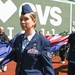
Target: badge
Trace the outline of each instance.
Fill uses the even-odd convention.
[[[38,54],[38,50],[33,48],[31,49],[30,49],[26,52],[29,53],[34,54]]]
[[[33,47],[27,51],[27,53],[36,54],[38,54],[38,51],[36,45],[37,47],[36,38],[34,38],[34,40]]]

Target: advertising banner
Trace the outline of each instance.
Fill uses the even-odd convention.
[[[72,27],[70,26],[72,26],[72,22],[75,21],[75,15],[74,17],[75,13],[75,10],[74,12],[75,7],[75,3],[74,2],[66,1],[61,2],[63,1],[48,0],[0,0],[0,26],[3,26],[5,30],[5,32],[11,40],[18,32],[22,31],[21,27],[20,26],[20,18],[21,8],[22,4],[29,4],[31,7],[36,13],[37,17],[37,21],[36,30],[39,30],[37,31],[41,30],[43,31],[43,35],[50,34],[54,35],[58,33],[59,34],[60,32],[67,31],[71,32]]]

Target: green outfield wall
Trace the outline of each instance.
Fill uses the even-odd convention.
[[[42,30],[44,35],[49,34],[53,34],[51,35],[57,34],[61,33],[59,32],[67,31],[71,32],[72,30],[72,24],[75,24],[72,22],[75,22],[75,2],[69,1],[63,1],[47,0],[0,0],[0,26],[3,26],[5,30],[5,32],[11,40],[14,36],[14,35],[21,31],[20,22],[19,20],[21,9],[22,4],[29,4],[33,10],[34,11],[36,12],[37,18],[37,24],[36,29],[39,30],[37,31]]]

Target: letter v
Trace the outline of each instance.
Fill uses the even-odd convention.
[[[47,6],[45,7],[44,16],[42,10],[41,5],[36,5],[36,8],[39,20],[41,25],[46,25],[46,24],[50,10],[50,6]]]

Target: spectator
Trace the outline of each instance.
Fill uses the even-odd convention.
[[[64,45],[60,48],[59,53],[59,55],[61,59],[61,63],[64,64],[65,63],[65,59],[66,55],[65,57],[66,51],[66,45]]]
[[[43,35],[42,30],[40,30],[39,33],[41,35]]]
[[[7,36],[4,31],[4,28],[0,26],[0,39],[7,43],[9,42],[9,40]],[[6,64],[3,66],[4,70],[3,69],[4,73],[7,69],[7,64]],[[0,72],[2,72],[2,67],[0,67]],[[0,58],[0,62],[2,59],[4,58]]]

